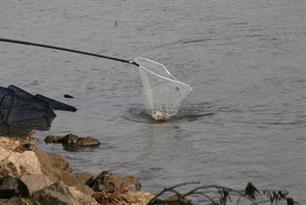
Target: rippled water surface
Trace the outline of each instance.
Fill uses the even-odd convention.
[[[48,132],[38,132],[42,139],[47,134],[64,134],[71,131],[78,134],[95,136],[103,143],[100,148],[81,152],[66,152],[61,146],[40,144],[48,150],[68,156],[75,170],[86,170],[95,174],[107,169],[126,175],[140,176],[145,190],[155,192],[166,186],[188,181],[196,181],[240,187],[251,181],[261,188],[287,189],[301,201],[305,201],[306,179],[306,62],[305,39],[306,35],[305,2],[301,0],[256,0],[222,0],[218,1],[208,0],[159,0],[151,1],[137,0],[115,1],[95,0],[43,1],[33,0],[23,1],[0,1],[0,36],[73,48],[126,59],[132,59],[137,56],[147,57],[162,63],[179,79],[191,85],[194,91],[185,102],[177,118],[165,123],[154,123],[143,114],[142,92],[138,70],[135,66],[76,54],[4,43],[0,42],[0,86],[14,84],[34,93],[40,93],[76,106],[79,112],[73,113],[59,112]],[[63,98],[64,93],[76,97],[72,99]]]

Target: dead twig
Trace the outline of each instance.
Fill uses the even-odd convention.
[[[213,205],[225,205],[231,202],[235,199],[236,205],[239,205],[242,199],[249,201],[250,205],[257,205],[270,203],[270,205],[277,205],[281,201],[286,201],[288,205],[300,204],[294,201],[292,197],[288,197],[289,191],[271,190],[265,190],[261,191],[256,188],[253,184],[249,182],[244,190],[238,190],[223,186],[217,185],[208,185],[196,187],[185,193],[180,193],[176,188],[192,184],[200,184],[197,182],[186,182],[188,183],[183,183],[167,188],[165,188],[154,197],[147,205],[193,205],[191,198],[196,196],[195,195],[204,197],[205,200]],[[174,195],[165,199],[162,199],[166,193],[173,193]],[[234,196],[233,200],[231,196]],[[263,198],[267,198],[263,200]]]

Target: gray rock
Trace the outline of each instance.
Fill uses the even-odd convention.
[[[17,178],[10,176],[2,176],[0,179],[0,198],[10,198],[16,196],[28,197],[29,196],[29,192],[27,186],[21,181]]]
[[[89,195],[83,193],[79,191],[74,187],[70,187],[65,185],[62,181],[59,181],[41,190],[34,193],[32,197],[32,199],[37,201],[41,204],[46,205],[99,205],[94,198],[93,198]]]
[[[55,183],[50,186],[46,187],[43,189],[34,193],[32,197],[33,199],[37,200],[40,204],[47,205],[76,205],[77,203],[73,198],[66,185],[61,181]]]

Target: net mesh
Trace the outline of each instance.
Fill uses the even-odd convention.
[[[138,65],[139,63],[139,70],[143,86],[144,100],[145,109],[148,114],[155,118],[157,113],[163,113],[163,118],[166,120],[176,115],[183,100],[186,96],[192,92],[192,88],[187,84],[179,81],[167,70],[165,66],[157,62],[152,61],[152,60],[140,57],[137,57],[135,60]]]

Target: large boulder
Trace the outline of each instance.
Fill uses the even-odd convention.
[[[63,181],[66,185],[71,186],[73,186],[80,191],[81,191],[87,194],[92,194],[93,190],[88,186],[84,183],[80,183],[78,179],[73,173],[68,161],[63,157],[59,155],[48,153],[46,153],[39,149],[34,149],[35,152],[38,157],[41,164],[43,174],[45,174],[52,182]]]
[[[27,187],[28,190],[30,194],[34,194],[33,193],[42,189],[46,187],[51,185],[52,183],[47,176],[46,176],[42,174],[35,174],[33,175],[23,175],[20,179]]]
[[[12,152],[6,159],[1,162],[5,164],[10,164],[14,167],[11,168],[18,173],[16,175],[21,176],[25,174],[42,174],[41,167],[41,165],[37,157],[33,151],[26,151],[22,153],[14,152]]]
[[[140,190],[141,188],[140,180],[137,178],[133,176],[122,176],[116,175],[108,171],[104,171],[101,173],[96,177],[89,179],[86,183],[87,185],[97,192],[114,190],[117,188],[122,187],[120,186],[128,187],[129,190]]]

